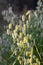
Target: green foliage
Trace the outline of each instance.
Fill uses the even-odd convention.
[[[20,18],[18,15],[18,17],[14,19],[14,23],[11,23],[11,21],[7,27],[7,32],[6,30],[0,39],[2,42],[0,42],[0,64],[3,65],[43,65],[43,48],[42,50],[43,46],[43,6],[42,8],[43,4],[42,5],[43,2],[40,0],[38,2],[38,4],[37,11],[33,12],[35,11],[27,11],[27,13],[24,13]]]

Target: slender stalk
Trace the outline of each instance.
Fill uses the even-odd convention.
[[[33,45],[32,43],[31,54],[31,60],[30,65],[32,65],[33,57]]]

